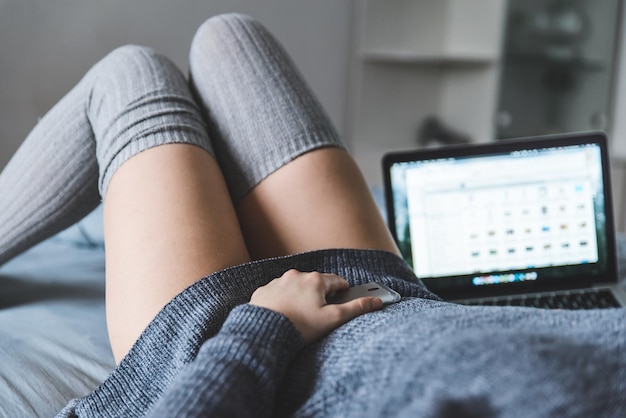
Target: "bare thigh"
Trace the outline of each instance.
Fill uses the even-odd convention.
[[[382,250],[399,253],[358,167],[350,155],[344,149],[328,147],[305,153],[268,176],[249,192],[236,206],[238,217],[250,255],[255,259],[279,256],[326,248],[350,248]]]
[[[182,290],[204,276],[221,269],[248,261],[249,257],[230,198],[217,163],[206,151],[192,145],[170,144],[143,151],[123,164],[113,176],[104,200],[104,220],[105,224],[107,319],[110,339],[115,357],[119,363],[143,330],[163,306]]]

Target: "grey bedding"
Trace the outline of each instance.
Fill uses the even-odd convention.
[[[53,417],[71,398],[89,393],[104,380],[115,365],[108,343],[104,313],[104,254],[101,229],[101,213],[99,209],[80,223],[44,242],[6,264],[0,270],[0,417]]]

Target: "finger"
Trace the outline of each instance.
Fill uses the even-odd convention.
[[[337,325],[347,322],[361,315],[378,310],[382,309],[383,303],[381,299],[376,297],[361,297],[342,304],[332,305],[327,305],[327,308],[332,308],[337,310],[339,314],[337,318],[339,322]]]
[[[335,274],[329,273],[322,273],[322,277],[324,280],[324,289],[327,294],[338,290],[347,289],[350,285],[347,280],[342,277]]]
[[[339,290],[345,289],[349,287],[349,283],[343,278],[337,275],[328,273],[323,273],[322,276],[324,280],[325,286],[325,290],[326,294]]]

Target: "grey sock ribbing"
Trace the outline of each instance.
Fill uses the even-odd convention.
[[[255,20],[247,16],[235,14],[226,14],[209,19],[198,30],[192,43],[190,55],[190,72],[192,89],[204,111],[217,157],[230,191],[232,199],[236,203],[251,189],[271,173],[298,156],[313,149],[326,146],[344,147],[331,122],[285,51],[266,29]]]
[[[146,48],[127,45],[114,51],[94,66],[74,88],[44,116],[29,135],[0,175],[0,264],[82,218],[100,203],[99,189],[104,196],[112,175],[120,165],[137,153],[154,146],[169,143],[191,143],[212,152],[205,128],[184,77],[171,62]]]
[[[213,153],[204,124],[197,112],[184,78],[171,62],[146,48],[127,46],[114,51],[93,67],[75,88],[47,113],[29,135],[0,176],[0,264],[82,218],[100,203],[113,173],[129,158],[145,149],[167,143],[191,143]],[[246,16],[230,14],[210,19],[198,30],[190,53],[191,85],[204,112],[217,157],[235,202],[273,171],[305,152],[324,146],[344,147],[331,122],[283,49],[259,23]]]

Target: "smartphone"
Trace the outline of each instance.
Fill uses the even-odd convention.
[[[326,299],[328,304],[337,304],[344,303],[357,298],[371,296],[380,298],[385,305],[400,301],[402,295],[382,284],[375,282],[371,282],[361,285],[350,287],[349,289],[333,292],[327,295]]]

